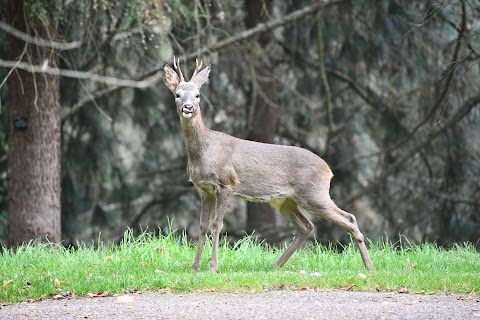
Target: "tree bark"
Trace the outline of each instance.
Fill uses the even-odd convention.
[[[61,242],[60,172],[60,151],[61,129],[60,118],[61,112],[59,94],[59,76],[30,73],[16,68],[8,79],[9,146],[8,157],[8,246],[15,246],[32,240],[39,241],[47,239],[52,242]],[[58,58],[52,49],[31,45],[15,37],[8,35],[10,60],[25,60],[36,65],[48,61],[49,66],[58,67]],[[8,1],[6,14],[10,25],[23,32],[30,33],[34,30],[40,36],[55,37],[56,31],[50,25],[46,31],[44,25],[33,23],[33,27],[27,30],[26,1]],[[30,28],[33,21],[28,21]]]
[[[252,96],[250,103],[254,106],[253,121],[247,139],[267,143],[273,143],[274,136],[277,125],[277,116],[273,106],[260,95]],[[256,235],[270,243],[276,242],[276,238],[274,233],[270,232],[275,226],[276,218],[274,209],[267,204],[249,202],[247,205],[247,232],[251,233],[255,232]],[[246,27],[250,29],[262,22],[268,20],[268,15],[272,13],[273,0],[266,0],[262,1],[254,0],[245,0],[245,7],[247,15],[245,19]],[[255,62],[255,73],[259,75],[263,78],[272,78],[272,69],[264,65],[262,59],[253,59]],[[259,91],[262,91],[264,96],[273,97],[274,88],[272,86],[272,82],[259,83]],[[263,50],[271,40],[271,33],[264,33],[259,35],[258,39],[258,44]],[[256,82],[256,79],[251,80]]]

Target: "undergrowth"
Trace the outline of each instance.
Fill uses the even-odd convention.
[[[248,236],[232,245],[223,239],[219,252],[219,273],[208,272],[209,259],[211,252],[211,241],[206,243],[200,272],[192,272],[191,267],[196,247],[188,241],[185,235],[172,232],[165,236],[155,236],[145,233],[135,238],[130,230],[125,233],[123,241],[117,245],[105,245],[100,242],[93,245],[79,244],[77,248],[70,249],[50,244],[26,245],[13,249],[3,248],[0,261],[0,301],[8,303],[46,298],[61,298],[71,296],[102,296],[136,291],[155,290],[182,291],[214,291],[218,290],[233,291],[259,291],[269,289],[303,290],[312,288],[329,289],[395,291],[401,292],[475,294],[480,288],[480,254],[472,244],[458,244],[447,250],[431,243],[413,245],[405,241],[393,243],[385,242],[371,243],[368,249],[377,271],[371,272],[364,268],[358,251],[353,244],[343,247],[340,253],[334,245],[326,246],[314,244],[297,251],[282,269],[277,269],[272,266],[283,250],[265,245]]]

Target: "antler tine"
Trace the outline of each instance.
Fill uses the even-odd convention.
[[[181,70],[180,67],[179,62],[179,58],[176,58],[174,55],[174,67],[179,75],[181,83],[185,81]]]
[[[194,73],[193,72],[192,78],[199,72],[201,68],[203,63],[202,60],[199,64],[198,59],[196,59],[196,67]]]

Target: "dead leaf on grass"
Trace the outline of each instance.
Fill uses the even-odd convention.
[[[138,294],[142,293],[142,291],[140,289],[136,288],[135,289],[129,290],[125,290],[124,293],[125,295]]]
[[[396,291],[399,293],[409,293],[409,290],[405,287],[401,286],[403,287],[401,287]]]
[[[72,298],[76,297],[76,295],[75,291],[65,291],[67,292],[63,292],[56,294],[52,294],[50,297],[50,299],[57,300],[59,300],[67,298]]]
[[[3,286],[1,287],[5,287],[9,284],[13,282],[14,281],[10,279],[8,280],[4,280],[3,282]]]
[[[351,291],[353,288],[354,286],[355,288],[356,284],[351,284],[345,288],[343,289],[346,291]]]
[[[92,298],[102,297],[106,297],[110,294],[109,293],[108,291],[100,291],[102,292],[92,293],[87,293],[86,296]]]

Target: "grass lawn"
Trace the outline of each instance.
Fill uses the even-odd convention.
[[[176,291],[203,290],[207,291],[222,290],[232,291],[241,290],[258,291],[275,288],[301,290],[306,288],[396,291],[400,292],[477,294],[480,289],[480,253],[470,244],[457,245],[448,250],[438,247],[434,244],[413,245],[402,243],[374,243],[370,245],[369,252],[376,268],[376,272],[370,272],[363,267],[360,256],[353,243],[338,253],[333,246],[314,245],[298,250],[282,269],[275,269],[273,265],[283,249],[276,249],[263,245],[248,237],[232,246],[224,240],[219,251],[219,274],[208,272],[211,245],[207,243],[203,254],[202,271],[198,272],[191,271],[195,248],[184,236],[175,234],[157,237],[145,234],[135,239],[128,230],[121,244],[107,246],[100,243],[95,247],[81,244],[75,251],[46,244],[36,246],[26,245],[13,250],[4,249],[0,259],[0,301],[9,303],[49,297],[60,297],[78,295],[98,296],[123,293],[127,291],[164,289]]]

